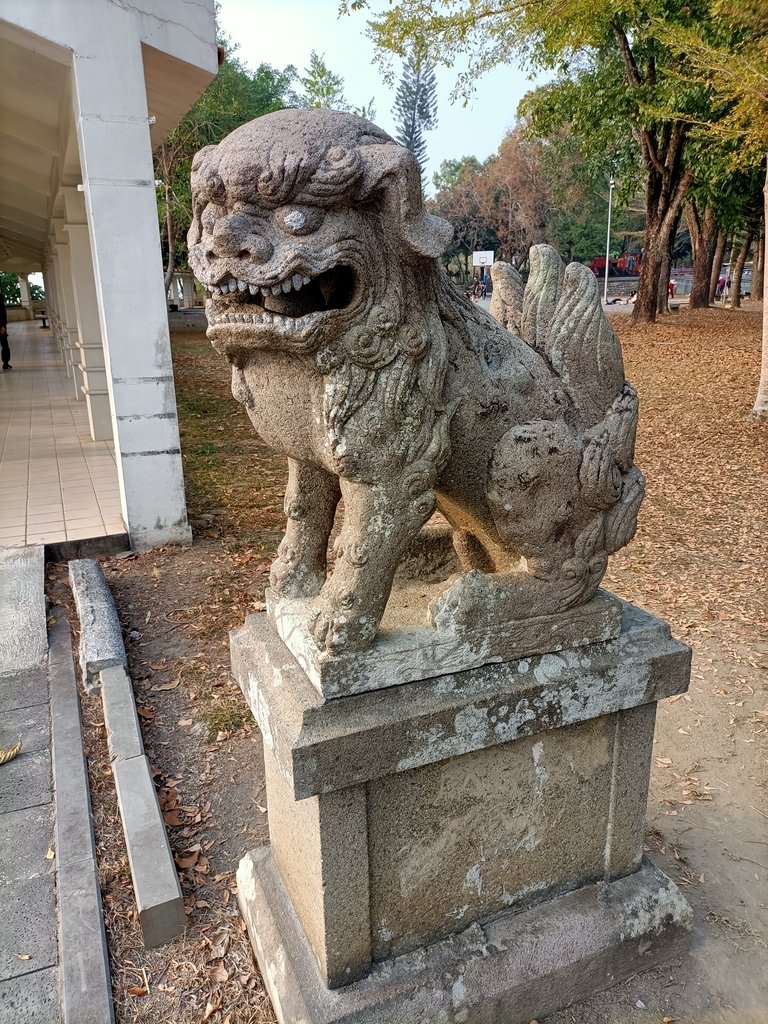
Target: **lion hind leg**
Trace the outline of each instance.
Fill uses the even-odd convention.
[[[306,598],[319,594],[326,578],[327,545],[340,495],[338,478],[314,465],[289,458],[289,476],[284,505],[287,519],[286,531],[278,549],[278,555],[271,568],[270,585],[279,597]]]

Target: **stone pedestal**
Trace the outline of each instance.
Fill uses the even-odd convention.
[[[688,688],[690,650],[670,637],[666,624],[623,604],[620,635],[611,640],[324,700],[262,613],[232,635],[232,666],[263,733],[271,845],[243,858],[238,875],[240,902],[277,1016],[282,1022],[337,1022],[526,1022],[651,966],[682,948],[690,925],[690,910],[673,883],[641,858],[656,701]]]

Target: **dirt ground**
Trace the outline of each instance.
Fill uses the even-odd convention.
[[[637,461],[649,479],[637,539],[613,559],[604,586],[670,622],[673,633],[695,649],[690,692],[659,704],[646,847],[652,859],[682,887],[694,910],[695,926],[690,956],[549,1017],[546,1024],[671,1024],[765,1024],[768,1020],[768,625],[766,617],[768,426],[748,422],[759,370],[758,310],[683,312],[642,330],[617,317],[629,377],[642,395]],[[268,837],[259,734],[228,670],[228,632],[261,604],[270,561],[281,534],[284,466],[254,435],[242,410],[230,396],[227,366],[208,346],[201,327],[188,320],[173,327],[173,347],[190,515],[195,533],[195,546],[103,561],[120,612],[145,737],[185,895],[189,923],[185,937],[159,950],[145,951],[141,945],[107,755],[100,701],[84,698],[89,766],[118,1021],[148,1024],[247,1024],[274,1020],[237,911],[233,872],[242,854]],[[63,566],[49,570],[49,593],[71,607]]]

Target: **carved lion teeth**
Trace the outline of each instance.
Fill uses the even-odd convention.
[[[292,282],[290,278],[281,282],[281,287],[284,294],[290,291],[292,287]]]
[[[258,286],[254,285],[256,284],[249,283],[248,286],[249,291],[251,295],[255,295],[259,290]]]
[[[227,287],[229,292],[233,292],[237,289],[238,285],[236,279],[231,279],[228,283]]]
[[[309,284],[311,280],[311,278],[307,276],[302,276],[302,281],[303,285]]]
[[[303,280],[302,276],[298,274],[294,274],[292,278],[292,282],[294,290],[299,290],[303,284]]]
[[[273,295],[277,295],[281,293],[282,292],[282,288],[280,284],[277,284],[271,287],[271,294]]]
[[[237,279],[237,287],[240,292],[243,292],[247,290],[248,286],[246,282],[240,279]]]

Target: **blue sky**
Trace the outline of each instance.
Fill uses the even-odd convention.
[[[337,0],[221,0],[220,22],[226,34],[239,45],[238,56],[252,68],[263,62],[282,68],[291,63],[301,70],[307,66],[311,49],[322,53],[331,69],[344,77],[347,100],[354,105],[366,104],[374,97],[377,124],[394,135],[395,127],[391,112],[395,92],[384,86],[374,62],[373,47],[365,34],[366,13],[361,11],[339,20]],[[477,92],[468,107],[448,102],[456,72],[438,69],[438,126],[427,134],[428,152],[427,182],[431,185],[432,176],[443,160],[471,154],[483,159],[495,151],[507,129],[514,123],[517,103],[532,86],[523,70],[512,65],[498,68],[479,79]],[[374,10],[385,5],[383,0],[373,0],[371,5]]]

